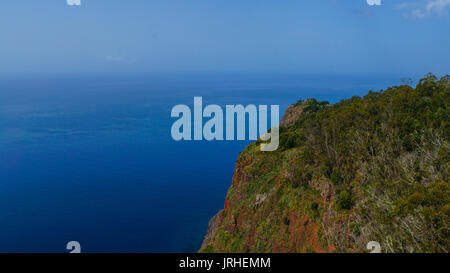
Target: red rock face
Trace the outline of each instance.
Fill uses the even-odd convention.
[[[202,248],[209,244],[213,239],[213,237],[218,227],[222,224],[224,212],[225,211],[221,210],[216,215],[211,218],[209,222],[208,227],[207,233],[204,239],[202,246]]]
[[[214,251],[221,252],[226,252],[230,251],[227,247],[221,244],[215,236],[218,229],[221,227],[230,234],[236,234],[244,230],[248,231],[242,238],[242,246],[239,252],[252,252],[253,246],[259,241],[264,239],[258,230],[258,223],[266,218],[279,218],[281,215],[275,215],[269,205],[256,209],[240,205],[249,197],[245,192],[245,183],[253,183],[253,179],[245,170],[251,163],[250,157],[243,158],[239,157],[236,166],[232,184],[234,195],[225,197],[224,209],[217,214],[210,220],[207,233],[201,249],[205,249],[209,245],[214,246]],[[321,227],[321,222],[316,219],[310,219],[308,214],[302,215],[302,212],[286,209],[287,217],[286,223],[282,222],[278,224],[279,228],[266,250],[272,252],[282,253],[303,251],[304,252],[316,252],[321,253],[334,251],[335,247],[330,243],[324,243],[322,238],[326,237],[326,231]],[[275,186],[265,194],[259,194],[255,200],[255,207],[262,206],[266,203],[277,204],[276,190],[281,186],[283,180],[286,174],[284,169],[274,178]],[[323,194],[324,198],[316,198],[316,202],[320,202],[325,205],[330,199],[330,190],[327,183],[321,182],[314,184]],[[324,220],[328,220],[328,225],[331,221],[328,218]],[[281,241],[276,238],[283,238]]]

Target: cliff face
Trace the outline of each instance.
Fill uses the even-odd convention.
[[[379,241],[383,252],[448,252],[450,247],[450,232],[448,227],[450,212],[449,159],[450,111],[448,107],[450,98],[449,77],[438,79],[430,75],[413,88],[406,86],[393,87],[381,92],[371,92],[363,98],[356,97],[332,105],[314,100],[306,100],[289,107],[280,124],[280,148],[274,152],[260,152],[260,140],[250,145],[239,155],[231,186],[226,196],[224,209],[211,219],[201,252],[364,252],[368,241]]]

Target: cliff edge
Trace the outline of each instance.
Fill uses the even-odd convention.
[[[430,74],[419,82],[415,88],[405,85],[392,87],[380,92],[370,92],[365,96],[343,100],[333,105],[312,99],[300,101],[288,108],[280,124],[280,148],[274,152],[260,152],[260,140],[251,144],[239,155],[231,185],[226,196],[224,208],[212,218],[200,252],[364,252],[369,241],[380,242],[382,252],[448,252],[450,247],[450,232],[448,224],[450,218],[449,152],[450,120],[450,82],[448,76],[439,79]]]

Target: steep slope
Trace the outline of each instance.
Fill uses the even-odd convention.
[[[226,197],[224,208],[211,221],[200,252],[363,252],[369,240],[380,242],[383,252],[449,252],[450,245],[449,219],[450,215],[449,154],[450,116],[450,81],[448,76],[439,79],[429,74],[414,88],[406,85],[395,87],[379,92],[370,92],[362,98],[356,97],[331,105],[311,99],[299,102],[288,109],[280,125],[280,148],[275,152],[261,152],[259,148],[260,141],[250,144],[239,156],[231,186]]]

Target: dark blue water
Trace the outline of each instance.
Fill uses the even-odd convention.
[[[68,241],[80,241],[83,252],[193,252],[199,249],[210,218],[221,208],[232,177],[237,154],[247,145],[248,141],[200,142],[176,142],[171,139],[170,130],[174,119],[170,118],[171,107],[180,103],[193,106],[193,96],[203,96],[204,104],[279,104],[281,113],[293,102],[310,97],[331,101],[363,94],[370,89],[377,90],[392,84],[399,84],[399,78],[313,77],[290,75],[260,75],[205,74],[201,75],[164,75],[141,77],[98,77],[0,78],[0,252],[68,252],[65,248]]]

